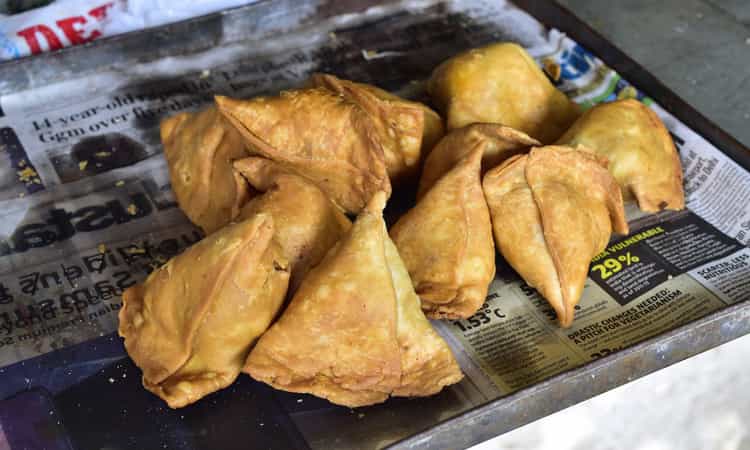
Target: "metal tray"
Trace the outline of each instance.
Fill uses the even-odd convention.
[[[12,424],[18,436],[44,428],[50,448],[182,449],[383,447],[402,448],[458,448],[473,445],[589,398],[750,332],[750,303],[745,301],[530,387],[472,409],[450,390],[430,399],[392,400],[385,404],[353,411],[309,397],[276,392],[244,376],[228,389],[184,410],[170,411],[141,388],[136,367],[123,354],[120,338],[107,336],[11,366],[0,372],[4,383],[18,386],[0,411],[0,422]],[[232,42],[268,38],[288,30],[277,19],[279,10],[296,17],[297,27],[305,27],[341,14],[360,12],[378,2],[368,0],[314,1],[266,1],[153,29],[130,33],[45,55],[0,64],[0,95],[40,86],[63,79],[80,79],[97,71],[170,56],[189,54]],[[516,4],[546,25],[565,32],[746,169],[750,170],[750,151],[679,98],[662,83],[568,11],[552,1],[516,0]],[[75,370],[81,354],[96,367],[96,372]],[[28,424],[28,418],[50,411],[45,423]],[[299,423],[290,417],[303,418],[309,434],[299,432]],[[416,74],[427,75],[433,66],[413,69]],[[115,386],[111,377],[123,377]],[[387,72],[381,84],[388,87]],[[318,430],[311,440],[309,430]]]

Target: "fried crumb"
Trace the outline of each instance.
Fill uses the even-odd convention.
[[[98,158],[105,158],[111,156],[111,152],[107,151],[99,151],[101,152],[96,152],[95,155]]]
[[[25,159],[21,159],[18,164],[19,167],[24,167],[28,164],[27,163]]]
[[[100,254],[104,254],[105,253],[107,249],[105,244],[98,244],[97,249]]]
[[[543,68],[545,72],[552,80],[556,82],[560,79],[561,75],[561,67],[557,62],[550,58],[545,58],[543,61]]]
[[[88,164],[88,162],[87,160],[83,160],[78,163],[78,166],[80,171],[84,171],[86,168]]]
[[[132,215],[136,215],[137,211],[137,207],[133,204],[132,203],[128,205],[127,210],[128,214]]]
[[[119,187],[124,185],[126,183],[122,180],[118,180],[115,184],[115,186]]]
[[[38,173],[31,167],[26,167],[22,170],[18,171],[17,170],[18,180],[27,184],[35,183],[38,184],[42,184],[38,177]]]
[[[621,90],[617,95],[618,100],[625,99],[636,99],[637,97],[637,90],[632,86],[627,86]]]
[[[126,248],[126,253],[131,254],[145,254],[145,249],[143,249],[139,247],[131,247],[127,249]]]

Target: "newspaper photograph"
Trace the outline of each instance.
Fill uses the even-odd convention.
[[[687,210],[646,214],[630,203],[626,209],[631,234],[614,237],[605,250],[592,260],[585,289],[572,328],[561,328],[550,305],[497,255],[497,275],[480,310],[469,319],[431,322],[453,349],[467,378],[450,394],[462,398],[454,412],[481,404],[607,355],[735,303],[750,300],[750,174],[563,33],[548,28],[506,1],[483,2],[455,1],[393,2],[358,15],[339,16],[268,40],[226,45],[201,53],[181,55],[102,72],[84,79],[73,78],[0,97],[0,154],[0,208],[5,212],[0,228],[0,368],[115,332],[122,291],[145,278],[151,271],[202,238],[200,231],[187,220],[175,203],[159,137],[159,121],[177,112],[201,109],[218,94],[242,98],[302,85],[312,72],[330,72],[347,79],[369,83],[410,98],[425,99],[424,81],[439,62],[465,49],[497,41],[513,41],[522,44],[541,66],[559,68],[556,86],[585,107],[620,98],[635,98],[652,107],[669,128],[682,160]],[[313,441],[317,430],[301,418],[300,428]]]

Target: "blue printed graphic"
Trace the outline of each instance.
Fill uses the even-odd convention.
[[[561,78],[567,80],[574,80],[588,73],[592,68],[592,61],[595,61],[595,56],[581,46],[576,44],[573,48],[564,50],[560,58],[559,62],[561,69]]]
[[[20,57],[21,53],[19,49],[16,45],[12,40],[8,38],[4,32],[0,31],[0,60],[7,59],[14,59]]]

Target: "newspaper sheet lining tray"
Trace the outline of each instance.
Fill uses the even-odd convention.
[[[270,39],[226,44],[203,53],[170,57],[15,92],[1,97],[0,149],[5,156],[0,172],[0,237],[0,367],[9,367],[22,361],[109,334],[115,329],[122,290],[142,279],[157,266],[202,237],[175,206],[158,137],[158,121],[173,113],[203,107],[216,94],[245,97],[298,85],[313,71],[326,71],[358,81],[369,82],[409,97],[423,98],[423,81],[437,63],[461,50],[499,40],[521,42],[538,61],[561,66],[560,88],[584,106],[623,97],[636,97],[656,110],[671,132],[682,158],[688,211],[643,215],[631,204],[627,209],[632,234],[612,241],[605,252],[594,259],[573,328],[560,329],[552,311],[536,291],[526,286],[500,257],[497,276],[484,305],[471,319],[433,323],[453,348],[467,376],[463,383],[429,401],[429,411],[420,407],[424,403],[388,403],[367,413],[375,417],[390,414],[388,407],[420,418],[405,428],[372,429],[360,415],[330,411],[322,415],[288,413],[306,441],[313,447],[334,445],[318,425],[322,416],[351,425],[335,445],[344,446],[364,437],[380,446],[475,406],[583,364],[750,297],[750,174],[561,32],[547,29],[511,4],[502,1],[408,2],[370,8],[364,15],[341,15]]]

